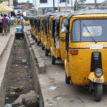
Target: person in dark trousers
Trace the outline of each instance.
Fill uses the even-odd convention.
[[[7,16],[6,13],[2,19],[3,27],[3,35],[2,33],[3,37],[5,32],[7,37],[8,24],[9,19],[5,17]]]

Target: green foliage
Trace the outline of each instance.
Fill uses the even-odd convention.
[[[78,1],[82,3],[81,4],[87,1],[85,0],[80,0]]]
[[[4,2],[2,1],[4,0],[0,0],[0,3]]]
[[[67,0],[68,5],[69,4],[69,0]]]
[[[79,6],[78,2],[76,1],[78,0],[75,0],[74,6],[74,10],[77,11]]]
[[[27,3],[30,3],[30,1],[28,0]]]

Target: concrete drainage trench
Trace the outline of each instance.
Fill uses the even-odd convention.
[[[25,41],[26,40],[22,38],[18,39],[19,38],[15,39],[14,46],[14,52],[12,60],[12,63],[9,70],[8,71],[7,78],[6,91],[5,103],[5,107],[39,107],[39,96],[36,92],[32,91],[34,90],[34,85],[33,80],[32,73],[29,60],[28,60],[30,56],[29,55],[28,49],[26,49],[26,45],[27,45]],[[35,105],[30,102],[29,100],[31,100],[32,98],[33,103],[36,102],[36,104]],[[26,103],[28,103],[29,101],[29,104]],[[35,92],[35,96],[34,94]],[[31,93],[31,97],[30,95]]]

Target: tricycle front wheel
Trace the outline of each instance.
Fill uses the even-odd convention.
[[[95,85],[94,98],[94,100],[99,102],[102,98],[103,92],[103,84],[97,83]]]
[[[54,66],[56,59],[53,55],[52,57],[52,63]]]

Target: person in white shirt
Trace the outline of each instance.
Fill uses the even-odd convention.
[[[25,20],[23,14],[20,19],[22,28],[22,31],[24,31],[24,26]]]
[[[0,18],[0,22],[2,22],[3,15],[1,13]]]
[[[10,19],[13,25],[15,23],[15,19],[13,15]]]

